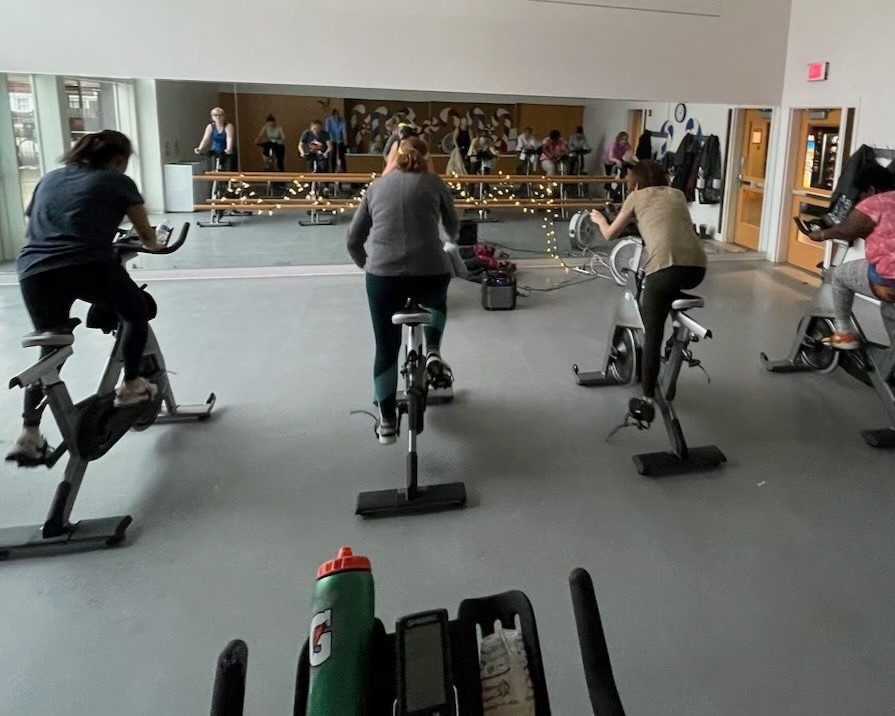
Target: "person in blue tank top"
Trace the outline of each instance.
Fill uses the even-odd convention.
[[[233,124],[227,121],[224,109],[217,107],[211,110],[211,122],[206,126],[204,134],[200,143],[193,151],[199,155],[211,152],[210,170],[216,169],[215,160],[219,157],[221,161],[220,171],[237,171],[235,139],[235,130]]]

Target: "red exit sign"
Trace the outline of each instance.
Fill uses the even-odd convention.
[[[824,81],[828,79],[829,69],[829,62],[818,62],[809,64],[807,76],[808,81]]]

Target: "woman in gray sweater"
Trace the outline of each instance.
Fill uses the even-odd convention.
[[[459,220],[453,205],[453,198],[444,182],[430,170],[428,145],[417,136],[401,140],[393,169],[371,184],[353,218],[348,234],[347,249],[354,263],[366,271],[366,288],[376,343],[374,366],[374,392],[379,411],[377,433],[380,444],[395,443],[397,427],[396,396],[398,381],[398,361],[402,337],[401,326],[392,325],[392,315],[402,308],[408,299],[414,300],[433,315],[432,323],[424,327],[426,346],[426,364],[430,392],[451,395],[452,373],[440,355],[440,344],[445,325],[447,289],[450,279],[450,266],[439,231],[439,219],[449,238],[456,238],[459,231]]]

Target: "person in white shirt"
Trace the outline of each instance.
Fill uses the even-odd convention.
[[[518,160],[516,169],[518,174],[527,174],[527,167],[535,168],[537,164],[537,159],[539,152],[539,143],[534,137],[533,131],[531,127],[525,127],[520,135],[518,135],[516,142],[516,150],[518,154]]]
[[[284,165],[285,153],[285,137],[283,129],[277,122],[273,114],[268,114],[264,125],[256,138],[255,143],[262,148],[264,157],[268,160],[272,159],[275,163],[277,171],[281,172],[285,171]]]

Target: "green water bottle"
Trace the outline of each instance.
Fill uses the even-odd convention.
[[[310,625],[309,646],[310,678],[306,716],[365,716],[369,686],[370,654],[374,622],[374,589],[370,561],[367,557],[354,555],[349,547],[342,547],[336,558],[323,563],[319,566],[312,602],[313,617]]]

